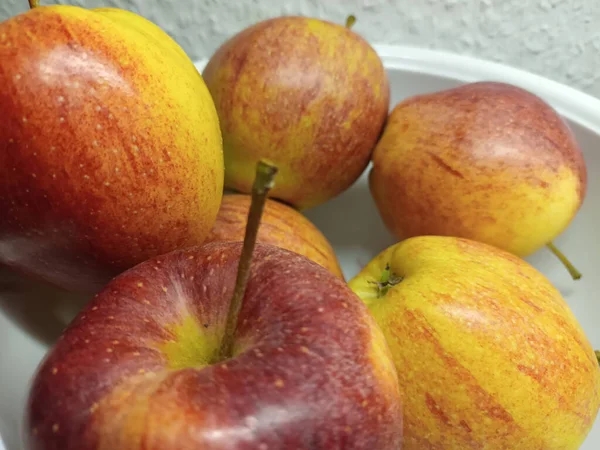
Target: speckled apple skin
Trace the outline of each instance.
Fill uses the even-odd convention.
[[[364,305],[345,283],[324,268],[302,256],[271,245],[257,244],[251,273],[235,337],[233,358],[206,366],[222,334],[229,301],[233,291],[241,243],[214,243],[198,248],[176,251],[140,264],[115,278],[73,321],[40,366],[30,390],[26,422],[27,450],[118,450],[277,449],[333,449],[388,450],[402,448],[402,418],[397,377],[384,336]]]
[[[272,199],[267,199],[265,204],[257,237],[257,241],[278,246],[305,256],[326,268],[340,278],[344,278],[338,259],[330,243],[317,227],[303,214],[294,208]],[[243,241],[247,223],[248,214],[251,202],[251,196],[246,194],[225,194],[222,200],[215,224],[204,243],[215,242]]]
[[[388,114],[390,93],[389,82],[381,60],[373,48],[360,36],[342,25],[311,18],[291,16],[265,20],[243,30],[224,43],[211,57],[202,74],[212,95],[218,112],[224,141],[226,186],[244,193],[250,193],[256,162],[263,157],[279,166],[278,182],[269,194],[301,209],[306,209],[331,199],[349,187],[365,169]]]
[[[422,235],[442,235],[463,237],[487,243],[521,256],[527,256],[543,246],[565,230],[579,209],[585,197],[587,186],[587,174],[584,158],[573,134],[561,117],[544,101],[523,89],[502,83],[481,82],[467,84],[456,88],[406,99],[393,109],[383,134],[373,154],[373,167],[369,177],[371,190],[379,211],[388,229],[399,239]]]
[[[50,6],[37,8],[0,23],[0,118],[0,262],[65,288],[97,292],[112,276],[148,258],[185,246],[201,244],[214,223],[222,194],[224,168],[221,136],[214,104],[200,75],[180,47],[159,28],[136,14],[116,9],[89,10],[71,6]]]

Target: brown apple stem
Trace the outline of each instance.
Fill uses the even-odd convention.
[[[600,352],[599,350],[595,350],[595,354],[599,365],[600,367]]]
[[[239,313],[241,309],[247,283],[250,273],[251,260],[256,241],[261,218],[269,190],[273,187],[275,176],[278,170],[276,166],[270,163],[260,160],[257,165],[254,183],[252,190],[251,203],[249,210],[242,251],[238,265],[237,277],[233,295],[230,304],[225,331],[221,344],[220,353],[220,359],[223,360],[231,357],[235,331],[237,327]]]
[[[39,0],[29,0],[29,4],[30,8],[31,9],[35,8],[39,6]]]
[[[356,21],[356,17],[353,15],[349,15],[346,20],[345,24],[346,28],[351,29],[353,25],[354,25]]]
[[[561,261],[568,271],[574,280],[578,280],[583,276],[559,249],[552,242],[548,242],[547,246],[556,257]]]

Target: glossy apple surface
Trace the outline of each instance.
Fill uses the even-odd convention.
[[[373,168],[370,174],[370,188],[380,213],[388,229],[399,239],[422,235],[440,235],[457,236],[488,243],[521,256],[527,256],[548,243],[565,230],[579,209],[585,197],[587,186],[587,173],[583,156],[573,134],[561,117],[543,100],[520,88],[502,83],[479,82],[429,94],[412,97],[401,102],[393,109],[383,134],[373,154]]]
[[[201,243],[212,228],[222,195],[223,177],[222,141],[214,104],[200,75],[180,47],[155,25],[132,13],[116,9],[89,10],[70,6],[39,7],[0,23],[0,118],[0,263],[68,289],[97,291],[114,275],[148,258],[177,248]]]
[[[27,412],[26,431],[28,450],[118,450],[275,449],[336,449],[395,450],[401,448],[402,422],[397,378],[384,337],[364,305],[343,281],[309,259],[271,245],[257,244],[247,290],[240,315],[231,359],[220,360],[218,351],[237,272],[241,243],[217,243],[178,251],[149,260],[119,275],[94,298],[71,324],[40,366],[31,388]]]
[[[203,71],[203,75],[215,102],[223,135],[225,159],[225,183],[227,187],[245,193],[250,193],[256,161],[264,157],[279,167],[278,182],[270,194],[299,209],[305,209],[325,202],[348,188],[365,169],[388,114],[390,92],[388,78],[378,54],[362,37],[344,26],[312,18],[290,16],[271,19],[254,24],[230,38],[214,53]]]
[[[257,237],[257,242],[271,244],[297,253],[307,257],[331,271],[335,275],[343,279],[344,277],[336,255],[331,245],[326,238],[314,224],[300,212],[280,202],[268,198],[265,204]],[[222,200],[215,224],[204,243],[217,242],[243,241],[247,223],[248,213],[251,202],[251,196],[244,194],[225,194]]]
[[[580,447],[595,421],[600,403],[600,371],[596,357],[585,334],[561,295],[543,275],[519,257],[485,244],[457,238],[425,236],[408,239],[385,250],[367,265],[349,284],[367,305],[384,332],[397,369],[404,406],[404,448],[414,450],[432,449],[457,450],[471,449],[506,450],[524,449],[575,450]],[[380,287],[381,277],[388,263],[394,286]]]

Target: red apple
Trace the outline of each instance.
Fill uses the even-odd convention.
[[[73,321],[44,360],[33,381],[27,409],[26,436],[27,450],[93,450],[302,449],[337,449],[396,450],[401,448],[402,422],[397,378],[384,337],[367,309],[344,282],[319,265],[298,254],[267,244],[257,244],[230,358],[218,357],[242,243],[213,243],[171,253],[147,261],[119,275],[102,290]]]
[[[336,255],[330,243],[317,227],[301,212],[276,200],[268,199],[265,204],[260,226],[257,237],[257,241],[278,246],[305,256],[326,268],[339,277],[344,278]],[[223,196],[216,222],[204,243],[236,241],[243,240],[252,196],[244,194],[227,194]]]

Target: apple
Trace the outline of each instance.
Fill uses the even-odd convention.
[[[399,240],[422,235],[441,235],[462,237],[490,244],[522,257],[527,256],[549,243],[566,229],[584,201],[587,187],[587,173],[583,155],[568,125],[550,105],[534,94],[516,86],[495,82],[476,82],[445,90],[404,99],[395,106],[372,157],[373,165],[369,176],[371,192],[386,226]]]
[[[362,303],[339,278],[301,255],[267,244],[258,244],[231,356],[225,359],[218,358],[219,342],[223,333],[228,304],[233,288],[241,244],[229,242],[181,250],[147,261],[118,276],[79,314],[47,356],[36,375],[29,398],[26,430],[28,450],[173,449],[335,449],[396,450],[401,448],[402,426],[398,383],[382,333]]]
[[[367,305],[384,333],[396,366],[402,394],[404,419],[404,449],[431,449],[459,450],[468,449],[509,450],[517,449],[574,450],[580,447],[595,421],[600,403],[600,372],[595,354],[584,332],[559,292],[543,275],[519,257],[481,242],[446,236],[421,236],[407,239],[384,250],[349,282],[349,286]]]
[[[25,430],[27,450],[99,450],[109,448],[123,450],[243,449],[252,450],[305,448],[316,449],[400,450],[402,441],[402,414],[398,380],[385,339],[367,308],[340,278],[302,255],[268,244],[256,243],[258,224],[277,168],[259,162],[244,242],[217,242],[175,251],[147,260],[115,277],[77,316],[45,358],[35,374],[28,399]]]
[[[387,74],[377,53],[364,39],[348,27],[315,18],[287,16],[265,20],[248,27],[227,40],[211,57],[203,71],[203,76],[212,95],[219,115],[223,137],[225,164],[225,186],[243,193],[250,193],[256,162],[264,157],[279,166],[280,175],[277,184],[270,195],[302,210],[321,204],[343,192],[358,179],[367,166],[388,114],[390,92]]]
[[[327,239],[315,225],[299,211],[276,200],[268,199],[265,203],[257,238],[258,242],[267,243],[281,247],[305,256],[323,266],[340,278],[344,278],[336,254]],[[251,196],[246,194],[227,193],[223,196],[216,222],[204,243],[217,242],[242,241],[244,237],[251,200]]]
[[[397,379],[383,336],[363,304],[340,279],[307,258],[269,244],[257,244],[252,269],[230,358],[219,358],[219,344],[224,332],[227,307],[233,290],[241,242],[225,242],[176,251],[144,262],[116,277],[79,314],[47,356],[35,376],[29,397],[26,428],[27,450],[174,449],[281,449],[285,448],[399,450],[402,433],[401,412]]]
[[[134,13],[114,8],[88,9],[71,6],[38,7],[0,23],[0,118],[0,263],[66,289],[96,292],[118,273],[146,259],[182,247],[201,244],[214,224],[222,195],[224,172],[221,136],[216,109],[204,82],[192,62],[172,39],[158,27]]]

